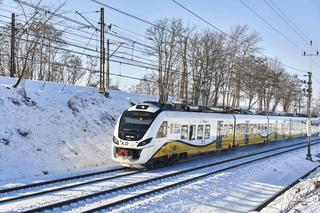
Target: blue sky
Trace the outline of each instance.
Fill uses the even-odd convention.
[[[245,24],[249,25],[250,29],[259,33],[263,39],[258,46],[263,47],[263,53],[270,57],[278,56],[283,63],[287,64],[300,69],[308,70],[309,64],[308,58],[302,56],[303,52],[288,42],[264,23],[249,10],[238,0],[177,0],[181,3],[224,31],[228,31],[231,26],[238,24]],[[191,26],[194,25],[199,29],[210,27],[175,4],[170,0],[100,0],[109,5],[150,21],[165,17],[176,17],[184,19],[185,23]],[[313,40],[315,50],[320,50],[320,28],[317,27],[320,19],[320,1],[314,0],[273,0],[276,4],[309,38]],[[279,18],[267,5],[263,0],[242,0],[246,3],[287,37],[302,49],[308,51],[309,49],[308,45]],[[144,34],[149,25],[128,17],[106,8],[105,11],[105,18],[107,23],[112,23],[138,33]],[[55,1],[43,0],[48,6],[56,6],[63,2],[67,2],[63,9],[70,12],[65,14],[80,20],[82,19],[73,13],[75,9],[81,12],[90,12],[99,9],[99,5],[89,0],[80,0]],[[117,64],[111,64],[111,72],[137,76],[140,77],[146,72],[145,70]],[[313,65],[313,75],[320,80],[320,56],[314,57],[314,61],[319,65]],[[122,78],[119,82],[121,87],[127,89],[137,81],[127,80]],[[314,96],[318,96],[320,90],[320,86],[318,82],[314,81]],[[97,20],[98,16],[94,13],[86,13],[86,16],[93,21]],[[298,74],[301,79],[304,79],[303,74],[287,68],[287,71]],[[9,4],[13,2],[8,0],[4,0],[4,4]],[[141,36],[136,37],[143,39]]]

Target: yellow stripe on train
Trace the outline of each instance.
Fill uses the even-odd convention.
[[[232,141],[233,143],[233,136],[226,136],[222,138],[221,147],[222,148],[217,148],[217,142],[215,141],[207,145],[199,146],[197,146],[180,141],[173,141],[167,142],[164,146],[159,149],[153,157],[153,158],[157,158],[166,156],[170,157],[171,155],[180,154],[194,155],[211,152],[218,150],[226,150],[232,147],[233,146]],[[248,143],[245,143],[245,138],[243,137],[236,137],[237,144],[235,145],[241,146],[245,146],[251,144],[262,143],[267,141],[267,139],[258,134],[250,134],[252,135],[248,135]]]

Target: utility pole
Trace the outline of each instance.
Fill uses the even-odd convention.
[[[298,109],[298,113],[301,114],[301,97],[299,97],[299,102]]]
[[[15,13],[12,13],[11,20],[11,44],[10,61],[10,77],[14,77],[16,73],[16,69],[15,52],[15,39],[16,35],[15,18]]]
[[[106,77],[106,88],[109,89],[110,87],[110,43],[108,38],[107,43],[107,62]]]
[[[307,98],[308,96],[307,103],[307,113],[308,117],[307,122],[307,132],[308,142],[306,159],[312,161],[311,148],[311,108],[312,90],[312,56],[318,56],[320,52],[316,51],[316,54],[312,53],[312,42],[310,39],[310,53],[308,54],[307,55],[305,51],[304,54],[304,56],[309,56],[310,60],[308,76],[308,80],[307,84],[308,86],[307,91],[308,93]]]
[[[100,77],[99,75],[100,79],[99,92],[105,94],[105,52],[104,31],[105,26],[104,19],[104,8],[101,8],[100,11],[100,23],[99,21],[100,27]]]
[[[310,72],[308,72],[308,80],[307,84],[308,86],[307,93],[308,91],[307,108],[307,113],[308,117],[307,124],[307,131],[308,143],[308,147],[306,159],[312,161],[311,150],[311,108],[312,90],[312,73],[310,68]],[[309,66],[311,67],[311,65]]]
[[[188,79],[187,62],[187,38],[186,36],[183,42],[182,41],[183,45],[182,60],[182,71],[180,85],[180,99],[182,99],[187,105],[188,101]]]

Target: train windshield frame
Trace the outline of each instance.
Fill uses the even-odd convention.
[[[120,120],[119,127],[119,131],[123,132],[127,132],[146,133],[149,128],[154,120],[156,116],[156,114],[155,113],[140,111],[125,111],[122,116]]]

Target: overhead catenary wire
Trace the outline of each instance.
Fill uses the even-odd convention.
[[[77,48],[83,49],[83,51],[85,51],[98,52],[98,50],[97,49],[93,49],[88,47],[88,42],[84,47],[80,45],[64,41],[65,40],[58,40],[50,38],[44,37],[45,36],[36,35],[32,33],[29,33],[29,35],[39,38],[49,40],[47,41],[52,41],[66,45],[68,45]],[[157,63],[157,61],[152,60],[141,57],[142,56],[133,55],[134,59],[135,58],[138,58],[143,60],[155,63]],[[122,51],[118,51],[118,53],[124,54],[130,56],[132,56],[132,54],[127,53]],[[0,28],[7,29],[12,29],[9,27],[4,27],[0,26]],[[111,49],[109,50],[113,51],[115,50]],[[9,34],[6,36],[10,36]],[[93,36],[92,34],[91,39]],[[155,66],[157,65],[152,65]],[[0,21],[1,23],[1,19]],[[117,57],[119,57],[118,55]]]
[[[69,17],[65,16],[62,15],[55,12],[53,12],[47,9],[43,8],[39,6],[37,6],[27,2],[19,0],[16,1],[24,5],[35,9],[40,11],[45,12],[57,17],[65,20],[76,24],[80,26],[86,27],[88,26],[87,24]],[[133,42],[135,42],[140,45],[144,46],[148,48],[153,48],[153,47],[146,45],[142,43],[129,38],[124,38]],[[119,37],[118,35],[114,34],[111,33],[112,36]],[[90,35],[92,33],[86,32]],[[106,7],[108,7],[107,5]]]
[[[270,0],[264,0],[264,1],[271,10],[287,25],[292,31],[296,33],[296,34],[302,41],[308,45],[310,44],[311,39],[306,36],[300,28],[286,15],[274,1]],[[320,68],[320,65],[312,59],[312,63],[313,63]]]
[[[81,35],[78,33],[73,33],[68,29],[73,29],[78,31],[76,32],[79,32],[87,34],[91,36],[91,33],[83,30],[81,30],[72,26],[63,24],[60,22],[56,22],[52,21],[54,24],[65,27],[65,30],[62,31],[66,34],[70,34],[76,36],[82,37],[83,38],[90,39],[90,37]],[[131,43],[136,43],[134,44],[140,45],[146,48],[154,48],[150,46],[145,44],[146,43],[139,42],[131,38],[126,37],[122,35],[118,32],[119,33],[109,32],[111,31],[106,31],[107,34],[110,35],[116,38],[118,38],[122,40],[127,41]],[[142,53],[153,57],[154,53],[147,52],[145,49],[142,49],[138,47],[135,47],[135,50]],[[8,16],[4,16],[9,19],[11,18]],[[128,49],[131,49],[131,47],[126,47]],[[115,41],[120,43],[122,41]],[[18,20],[23,22],[22,20],[16,19]],[[129,46],[127,43],[125,45]],[[37,7],[35,8],[39,8],[41,7]],[[122,47],[122,48],[126,48],[124,47]],[[71,39],[74,40],[76,39]],[[108,39],[111,40],[113,39]],[[94,40],[93,38],[92,40]]]
[[[32,59],[24,57],[18,56],[17,57],[17,58],[25,60],[32,61],[37,64],[43,63],[46,64],[50,64],[63,67],[69,68],[73,68],[75,67],[71,66],[57,62],[47,61],[39,61]],[[131,79],[135,80],[144,81],[155,83],[158,81],[156,81],[150,80],[145,78],[141,78],[133,76],[126,75],[114,73],[110,73],[110,75],[120,77]],[[94,71],[94,73],[99,73],[99,70],[92,70],[85,68],[81,66],[77,67],[81,70],[86,71]],[[9,57],[11,56],[8,54],[4,54],[0,53],[0,55],[3,55]]]
[[[131,38],[126,37],[122,35],[120,35],[120,32],[116,33],[115,32],[111,33],[107,31],[105,32],[109,34],[109,35],[114,36],[114,37],[129,41],[130,42],[134,42],[135,44],[143,46],[147,48],[154,49],[154,48],[150,46],[145,44],[146,43],[139,42],[135,40],[131,37]],[[65,27],[69,30],[70,28],[86,34],[91,35],[91,33],[86,31],[84,31],[69,25],[65,25],[59,22],[57,22],[51,21],[55,24]],[[72,22],[77,24],[81,24],[81,26],[88,26],[86,24],[74,19],[68,17],[67,19],[66,16],[59,15],[58,17],[65,20],[69,21],[72,20]],[[26,4],[26,6],[36,9],[40,9],[41,11],[50,12],[50,11],[44,8],[39,7],[41,6],[36,6],[28,3],[22,2],[24,1],[18,1],[22,3],[22,4]],[[54,16],[58,14],[54,13],[52,15]],[[6,16],[7,19],[11,18],[8,16]],[[67,34],[70,32],[66,31]],[[86,38],[90,39],[87,37],[86,37]],[[74,35],[77,36],[79,35]],[[136,49],[138,49],[137,47]]]
[[[292,41],[285,35],[283,33],[270,23],[264,18],[255,11],[255,10],[242,0],[238,0],[247,8],[257,17],[261,20],[272,29],[283,38],[286,40],[292,45],[296,48],[300,50],[302,53],[303,51],[303,49],[298,45]]]
[[[137,16],[131,14],[122,10],[115,8],[106,4],[96,0],[91,0],[91,1],[101,5],[105,7],[115,11],[124,15],[128,16],[141,22],[145,23],[149,25],[155,26],[155,24],[151,22],[141,18]]]
[[[312,39],[308,38],[308,37],[293,21],[281,10],[279,6],[277,6],[276,2],[275,4],[273,0],[269,0],[270,3],[271,1],[271,3],[286,20],[292,25],[292,27],[296,29],[300,35],[300,36],[304,38],[305,41],[309,42]]]
[[[183,5],[177,1],[175,0],[171,0],[177,5],[185,10],[205,23],[212,27],[226,36],[239,43],[240,43],[240,41],[222,30],[199,15]],[[301,72],[306,73],[307,71],[291,66],[286,64],[282,62],[277,61],[277,63],[279,63],[283,65],[285,67],[289,68],[298,72]],[[252,51],[270,60],[275,61],[275,59],[271,58],[268,56],[255,49],[251,48],[250,48]]]
[[[134,15],[130,14],[129,13],[110,6],[106,4],[95,0],[90,0],[96,3],[104,6],[108,8],[113,10],[130,17],[148,24],[150,25],[155,26],[155,24]],[[180,6],[181,7],[188,11],[192,14],[206,23],[213,27],[220,32],[237,41],[238,43],[237,39],[234,38],[209,22],[193,12],[192,11],[176,1],[177,0],[171,0]],[[66,17],[62,15],[56,13],[52,15],[56,15],[57,17],[65,19],[77,24],[82,25],[84,26],[85,24],[71,18]],[[16,0],[18,1],[22,4],[24,4],[30,7],[44,11],[49,12],[48,10],[41,8],[26,2],[20,0]],[[293,70],[300,72],[306,72],[306,71],[280,62],[282,65]],[[270,59],[271,60],[275,60],[273,59],[258,51],[259,50],[251,49],[255,52],[258,53],[258,54]]]
[[[135,41],[131,41],[130,38],[127,38],[123,36],[122,35],[121,39],[126,39],[130,41],[130,42],[134,42]],[[280,63],[289,68],[294,69],[296,69],[288,65],[286,65],[280,62]],[[130,59],[123,57],[124,60],[132,60]],[[125,48],[130,49],[130,47],[124,47],[126,46],[120,48]],[[272,60],[275,60],[273,59],[272,59],[268,57],[266,57]],[[151,67],[145,67],[147,69]],[[117,63],[122,63],[121,61]],[[304,72],[306,71],[302,71],[300,72]],[[153,23],[150,24],[154,25]],[[109,33],[111,34],[110,31]],[[124,44],[127,45],[129,44]],[[136,46],[135,49],[136,51]],[[149,53],[151,52],[146,52]],[[261,54],[260,52],[259,54]],[[123,64],[125,64],[124,62]]]
[[[277,8],[277,10],[266,0],[264,0],[264,1],[271,10],[286,24],[292,31],[296,33],[298,37],[302,40],[308,45],[309,45],[309,43],[310,39],[306,39],[296,28],[297,28],[296,25],[293,24],[293,22],[288,22],[290,21],[287,16],[286,17],[282,11],[281,11],[279,7],[275,7]],[[273,2],[271,3],[275,5]]]

